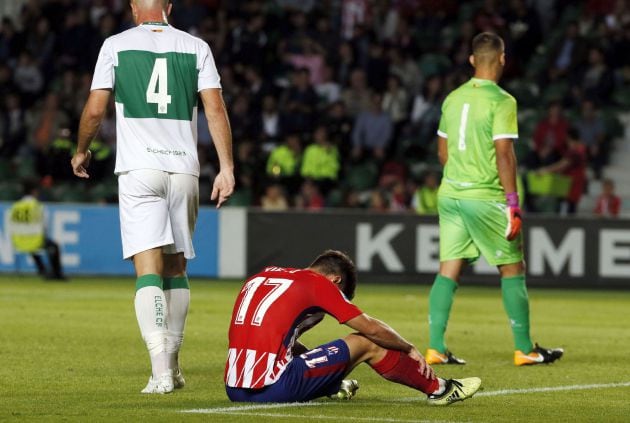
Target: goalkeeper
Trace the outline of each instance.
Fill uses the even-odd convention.
[[[473,38],[470,62],[475,70],[474,77],[452,92],[444,100],[438,134],[438,153],[444,172],[438,196],[440,247],[440,267],[429,296],[429,316],[430,344],[425,360],[430,364],[465,364],[464,360],[457,358],[447,350],[444,338],[451,307],[464,264],[474,262],[482,254],[489,263],[498,267],[501,277],[501,286],[504,306],[510,321],[515,345],[514,364],[518,366],[553,362],[562,356],[563,349],[546,349],[533,344],[530,337],[529,304],[526,286],[521,229],[521,214],[516,186],[516,159],[512,142],[518,138],[516,100],[497,85],[505,65],[504,43],[500,36],[485,32]]]

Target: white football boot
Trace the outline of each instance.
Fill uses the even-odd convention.
[[[161,375],[156,379],[151,376],[145,388],[140,392],[147,394],[165,394],[173,392],[175,388],[174,381],[174,377],[170,371]]]

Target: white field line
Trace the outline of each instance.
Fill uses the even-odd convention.
[[[222,414],[240,412],[254,410],[275,409],[279,408],[302,407],[329,405],[336,405],[340,403],[328,402],[308,402],[304,403],[279,403],[257,404],[241,406],[213,408],[197,409],[181,410],[182,413],[204,414]]]
[[[340,420],[340,416],[324,415],[312,415],[290,414],[271,413],[247,412],[233,411],[235,412],[226,412],[223,414],[232,415],[236,415],[256,417],[290,418],[295,420],[299,419],[327,420]],[[441,423],[444,421],[430,420],[419,420],[415,419],[411,420],[405,419],[371,417],[357,417],[353,416],[348,418],[353,421],[375,422],[398,423]],[[322,405],[325,403],[316,403]]]
[[[565,391],[585,390],[594,389],[602,389],[622,387],[630,387],[630,382],[618,382],[620,383],[596,384],[572,385],[549,387],[518,389],[508,389],[484,392],[480,392],[474,396],[476,397],[495,396],[519,394]]]
[[[482,391],[474,395],[475,398],[482,397],[486,397],[521,394],[542,393],[548,392],[569,391],[612,388],[623,387],[630,387],[630,382],[617,382],[619,383],[595,384],[571,385],[549,387],[530,388],[518,389],[507,389],[491,391]],[[424,401],[424,398],[420,397],[409,397],[392,401],[407,402]]]
[[[257,417],[297,418],[306,419],[333,420],[338,420],[339,416],[316,415],[312,416],[296,414],[287,414],[256,412],[256,410],[282,409],[296,407],[315,407],[335,405],[341,404],[341,402],[312,402],[308,403],[285,403],[257,404],[241,406],[226,407],[182,410],[181,413],[204,414],[218,414],[243,415]],[[481,392],[475,395],[475,397],[485,397],[509,395],[565,391],[587,390],[592,389],[602,389],[622,387],[630,387],[630,382],[621,382],[617,383],[572,385],[548,387],[516,389],[509,389]],[[401,423],[418,422],[418,420],[410,420],[389,418],[353,417],[351,418],[356,421],[367,421],[365,422],[377,421],[393,423]],[[392,401],[394,402],[407,402],[424,401],[424,397],[418,396],[419,397],[403,398]]]

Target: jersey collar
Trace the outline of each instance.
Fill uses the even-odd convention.
[[[470,80],[471,83],[479,85],[496,85],[496,82],[493,81],[488,79],[484,79],[473,77]]]
[[[168,23],[163,22],[159,22],[149,21],[148,22],[144,22],[140,24],[142,25],[146,25],[163,26],[168,26]]]

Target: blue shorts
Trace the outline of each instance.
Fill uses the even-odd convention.
[[[241,402],[302,402],[337,393],[344,377],[350,369],[350,351],[345,341],[339,339],[332,342],[322,345],[303,354],[298,357],[294,357],[278,380],[273,384],[260,389],[234,388],[225,386],[230,401]]]

